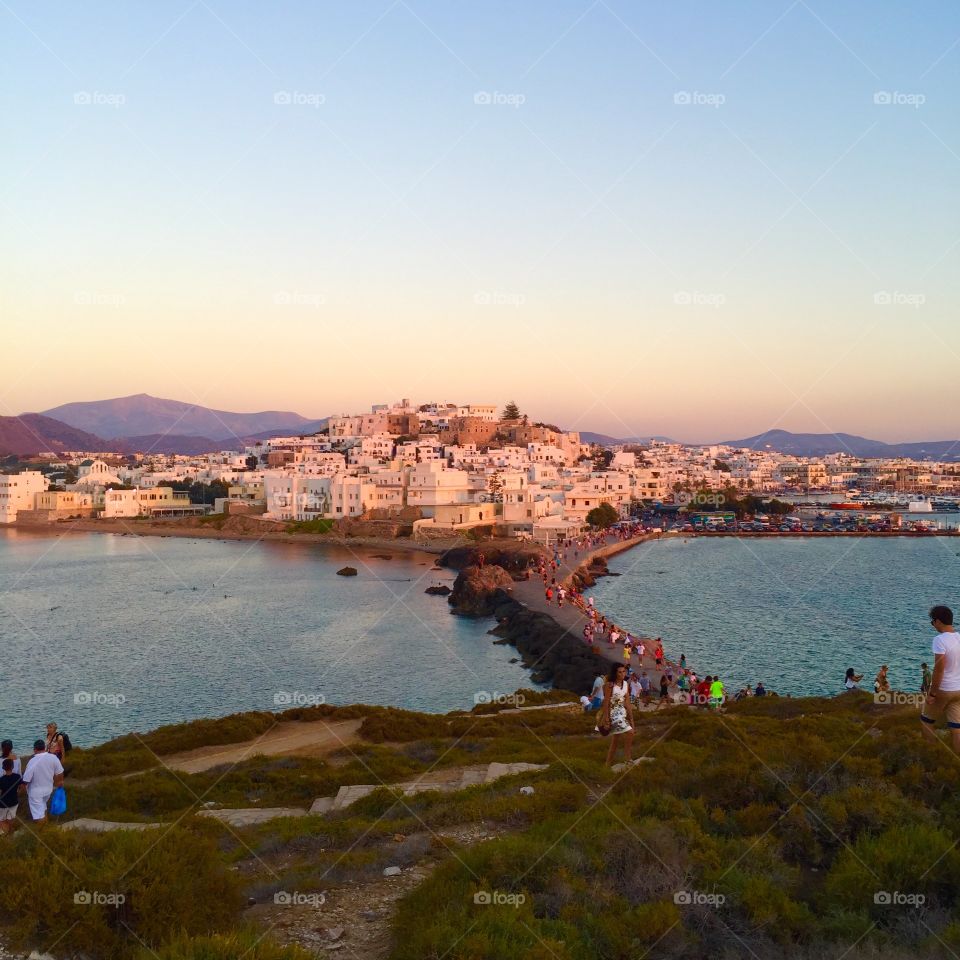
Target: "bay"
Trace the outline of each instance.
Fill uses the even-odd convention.
[[[0,673],[1,733],[24,752],[52,719],[81,747],[164,724],[249,710],[276,710],[319,702],[338,704],[361,702],[435,712],[472,707],[478,694],[508,693],[533,684],[511,647],[494,645],[487,633],[493,622],[452,616],[445,598],[423,594],[428,585],[453,582],[453,571],[432,571],[432,555],[384,550],[390,560],[342,548],[311,544],[232,541],[91,534],[47,535],[11,529],[0,532],[0,627],[5,667]],[[358,569],[357,577],[338,577],[335,571],[348,564]]]

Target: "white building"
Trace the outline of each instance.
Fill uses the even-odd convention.
[[[421,509],[425,517],[432,517],[436,506],[453,504],[474,502],[478,498],[475,484],[471,483],[470,475],[465,471],[446,467],[445,461],[434,460],[416,464],[410,473],[407,496],[408,504]]]
[[[36,494],[44,492],[47,488],[47,478],[38,471],[25,471],[18,474],[0,474],[0,523],[12,523],[16,521],[18,510],[34,510]]]

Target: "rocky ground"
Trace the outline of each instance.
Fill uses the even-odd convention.
[[[374,879],[368,882],[352,882],[335,890],[327,891],[313,903],[295,906],[262,904],[249,908],[247,916],[271,929],[273,936],[282,943],[296,944],[318,952],[318,956],[362,957],[366,960],[383,960],[389,955],[391,944],[391,921],[399,901],[428,877],[439,861],[429,855],[408,866],[399,868],[399,873]],[[495,839],[503,834],[503,830],[484,823],[466,823],[410,837],[397,836],[393,839],[398,849],[437,846],[445,839],[461,847]]]

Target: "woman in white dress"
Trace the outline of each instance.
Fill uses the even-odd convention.
[[[608,766],[613,764],[618,746],[622,744],[624,752],[624,760],[628,763],[632,761],[632,745],[634,736],[633,717],[633,708],[629,692],[629,686],[626,676],[627,669],[625,664],[619,663],[611,666],[607,681],[604,686],[604,697],[598,729],[609,728],[610,744],[606,761]]]

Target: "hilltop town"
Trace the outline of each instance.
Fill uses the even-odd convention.
[[[850,490],[943,497],[960,495],[960,464],[892,458],[866,459],[841,452],[817,458],[723,445],[690,445],[658,440],[602,446],[585,442],[579,433],[534,419],[511,403],[501,410],[495,404],[414,403],[406,399],[373,407],[367,412],[328,417],[320,432],[237,443],[237,449],[193,455],[78,450],[9,458],[0,477],[0,523],[40,523],[79,518],[167,518],[214,514],[251,516],[268,523],[307,524],[313,521],[402,521],[421,539],[495,526],[498,534],[550,539],[584,527],[591,511],[607,503],[622,517],[631,516],[641,504],[685,503],[695,491],[729,489],[768,496],[822,491],[827,497],[843,497]]]

